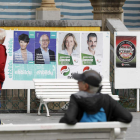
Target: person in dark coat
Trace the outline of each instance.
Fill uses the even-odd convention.
[[[47,34],[45,34],[41,36],[40,39],[39,44],[40,42],[40,47],[36,49],[35,50],[35,64],[50,64],[50,61],[55,62],[55,54],[53,50],[52,52],[52,50],[48,48],[48,46],[50,42],[50,40]]]
[[[114,121],[118,121],[126,123],[130,123],[132,120],[132,116],[130,112],[128,110],[123,107],[115,100],[109,95],[100,93],[102,86],[101,84],[102,78],[100,75],[100,74],[93,70],[88,70],[90,71],[85,71],[84,73],[80,74],[77,73],[73,74],[73,78],[77,80],[78,80],[79,92],[71,95],[68,109],[64,115],[60,120],[59,122],[62,123],[73,124],[73,125],[77,123],[78,122],[99,122]]]

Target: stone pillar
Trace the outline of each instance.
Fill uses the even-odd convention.
[[[105,24],[107,18],[120,18],[118,19],[122,20],[122,15],[123,11],[122,7],[124,4],[125,0],[90,0],[91,4],[92,5],[94,10],[93,9],[94,16],[94,20],[102,20],[102,31],[106,31],[107,30]]]
[[[42,0],[41,7],[36,9],[36,20],[60,20],[60,9],[58,8],[56,8],[54,0]]]

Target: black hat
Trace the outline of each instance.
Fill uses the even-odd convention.
[[[93,70],[88,70],[90,71],[85,71],[85,72],[81,74],[75,73],[72,75],[74,79],[78,80],[79,81],[83,81],[88,84],[92,86],[99,87],[102,80],[102,78],[99,73]]]

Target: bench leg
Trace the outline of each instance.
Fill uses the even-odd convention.
[[[47,117],[51,116],[49,114],[48,106],[47,108],[47,103],[44,103],[46,110],[47,114],[46,115]]]
[[[42,103],[40,103],[38,110],[38,115],[41,115],[40,111],[41,109]]]

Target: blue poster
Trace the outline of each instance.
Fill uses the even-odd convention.
[[[35,32],[31,31],[32,32],[26,31],[14,31],[14,40],[13,55],[13,63],[16,64],[31,64],[29,63],[33,64],[34,62],[34,48],[35,44],[34,46],[35,42]]]
[[[56,62],[56,32],[35,32],[35,64],[50,64],[52,62]]]
[[[57,33],[55,32],[49,32],[21,31],[14,31],[13,54],[13,80],[31,80],[35,78],[37,79],[41,79],[56,78],[56,37]]]

